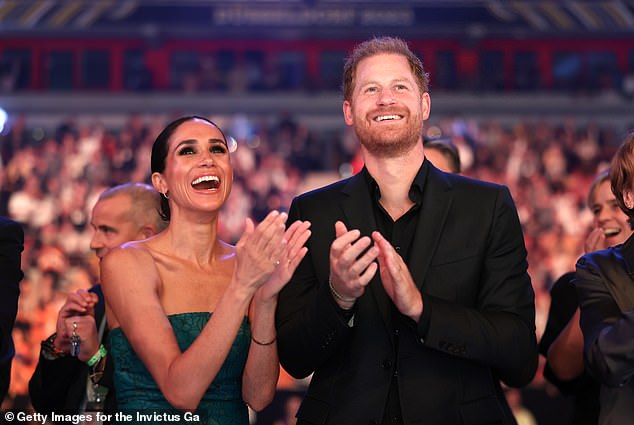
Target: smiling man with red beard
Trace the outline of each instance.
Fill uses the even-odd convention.
[[[400,38],[383,37],[366,41],[355,48],[344,66],[344,119],[358,137],[366,167],[353,177],[296,197],[290,206],[289,220],[310,220],[313,233],[307,244],[308,252],[280,296],[277,313],[278,346],[282,366],[297,379],[313,374],[309,390],[298,412],[298,425],[315,424],[415,424],[515,423],[500,387],[500,380],[514,387],[529,383],[538,367],[534,319],[534,295],[527,269],[525,245],[515,206],[508,188],[442,172],[425,159],[421,131],[431,109],[428,78],[420,61]]]

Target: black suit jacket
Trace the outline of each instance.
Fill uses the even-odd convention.
[[[349,229],[359,229],[364,236],[376,229],[368,187],[362,176],[358,175],[294,199],[289,212],[289,224],[298,218],[312,223],[307,255],[280,296],[277,318],[279,355],[284,368],[297,379],[314,373],[305,399],[298,412],[299,424],[361,425],[380,423],[393,373],[398,372],[398,383],[404,423],[456,424],[515,423],[499,385],[499,378],[514,386],[524,385],[532,379],[537,365],[537,349],[534,324],[534,294],[527,271],[526,252],[519,220],[509,191],[504,187],[441,172],[429,164],[419,219],[410,252],[409,269],[423,296],[424,312],[420,322],[400,331],[397,364],[391,361],[394,355],[394,337],[391,322],[392,303],[382,286],[378,272],[357,304],[353,327],[349,327],[334,303],[328,287],[330,245],[335,238],[334,222],[341,219]]]
[[[631,423],[634,419],[634,354],[634,239],[632,235],[624,244],[584,255],[578,260],[575,284],[581,308],[580,324],[584,337],[584,351],[587,367],[601,384],[599,424],[620,424]]]
[[[29,395],[34,409],[42,414],[51,412],[71,414],[78,413],[86,394],[86,386],[89,370],[88,365],[75,357],[67,356],[52,360],[47,359],[40,353],[37,366],[29,382]],[[113,367],[111,357],[107,355],[103,378],[99,383],[109,388],[106,400],[105,411],[115,411],[115,399],[113,380]],[[104,300],[100,285],[95,285],[90,290],[98,295],[99,301],[95,308],[95,318],[98,328],[105,315],[105,307]],[[102,339],[102,343],[109,349],[108,329],[106,325]]]
[[[24,233],[21,225],[0,215],[0,404],[6,395],[9,387],[11,370],[11,363],[15,353],[12,336],[12,332],[18,308],[18,300],[20,291],[19,284],[23,276],[21,268],[21,254],[23,250],[24,238]]]

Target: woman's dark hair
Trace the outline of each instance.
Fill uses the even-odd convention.
[[[625,204],[624,196],[626,191],[632,190],[634,179],[634,132],[630,132],[620,146],[612,159],[609,173],[612,191],[615,196],[617,203],[627,216],[631,228],[634,228],[634,209],[628,208]]]
[[[157,172],[162,174],[165,170],[167,154],[169,147],[169,140],[177,128],[182,124],[188,121],[199,120],[209,123],[218,129],[222,135],[225,145],[227,144],[226,136],[220,127],[212,121],[203,117],[194,115],[181,117],[173,121],[166,126],[157,137],[153,143],[151,157],[151,173]],[[168,200],[164,193],[161,197],[161,207],[160,214],[163,220],[170,221],[170,210]]]

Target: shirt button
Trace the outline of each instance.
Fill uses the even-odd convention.
[[[401,249],[401,247],[399,246],[395,246],[395,249],[398,253]]]
[[[390,369],[392,365],[391,361],[389,360],[384,360],[382,363],[382,367],[385,369]]]

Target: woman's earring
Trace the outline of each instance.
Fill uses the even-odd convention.
[[[168,196],[169,191],[164,192],[166,193],[162,193],[162,196],[167,200],[169,200],[169,194]]]

